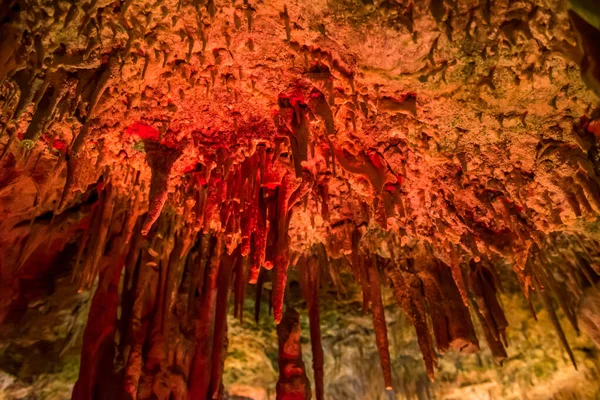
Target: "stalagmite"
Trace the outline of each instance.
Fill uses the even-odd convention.
[[[300,341],[301,332],[298,312],[291,308],[287,308],[285,313],[280,323],[277,328],[277,333],[279,345],[279,355],[278,359],[279,369],[279,377],[276,387],[277,400],[311,400],[311,395],[310,384],[306,375],[304,363],[302,359],[302,355]]]

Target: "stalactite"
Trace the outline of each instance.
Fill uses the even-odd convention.
[[[323,94],[317,89],[307,82],[297,80],[283,92],[279,94],[278,101],[280,109],[279,114],[285,125],[279,123],[279,129],[280,133],[289,138],[292,152],[295,172],[297,177],[302,177],[303,163],[308,160],[308,150],[310,137],[310,133],[308,117],[309,113],[320,118],[324,123],[327,136],[333,136],[334,132],[334,123],[333,114]]]
[[[592,258],[589,253],[587,248],[586,245],[582,239],[578,234],[574,234],[573,237],[575,238],[575,242],[579,245],[580,250],[584,253],[586,259],[591,260]],[[589,265],[597,275],[600,275],[600,266],[596,265],[594,264],[596,263],[588,263]]]
[[[164,302],[163,311],[162,334],[167,335],[168,316],[172,315],[174,305],[176,301],[177,291],[177,287],[181,280],[184,272],[185,264],[187,260],[193,244],[197,237],[194,231],[186,225],[179,234],[175,243],[175,247],[171,253],[168,263],[168,269],[166,277]]]
[[[427,307],[428,313],[431,317],[432,327],[436,341],[436,345],[440,353],[445,353],[450,347],[450,340],[445,312],[443,308],[435,305],[441,304],[445,301],[432,278],[429,274],[421,274],[420,278],[423,284],[424,295],[427,300]]]
[[[316,115],[321,118],[325,126],[327,135],[332,137],[335,133],[335,128],[333,114],[324,94],[315,88],[312,88],[309,98],[308,105],[311,111]]]
[[[67,76],[64,71],[61,71],[56,74],[57,76],[52,78],[54,85],[52,95],[47,94],[42,97],[42,102],[36,111],[28,128],[23,137],[23,140],[28,140],[37,141],[40,137],[43,131],[48,125],[51,119],[55,114],[60,101],[70,92],[74,91],[75,85],[75,81]]]
[[[86,248],[89,237],[91,233],[92,226],[94,225],[96,219],[100,218],[99,213],[99,209],[101,206],[101,204],[96,204],[92,207],[92,211],[90,212],[89,223],[85,225],[82,235],[80,239],[76,256],[71,280],[74,282],[77,278],[80,278],[82,272],[80,267],[82,258]]]
[[[154,223],[158,218],[167,200],[168,194],[169,179],[171,178],[171,170],[175,161],[182,155],[180,150],[168,148],[149,141],[146,145],[146,158],[152,171],[149,200],[149,211],[141,231],[146,235]]]
[[[21,41],[20,40],[22,34],[21,27],[8,25],[3,31],[4,35],[0,43],[0,82],[2,82],[13,73],[20,63],[20,57],[17,53]]]
[[[437,271],[436,281],[443,298],[442,302],[446,315],[448,332],[450,340],[450,347],[455,350],[470,353],[479,350],[479,345],[469,313],[463,302],[458,289],[454,283],[450,269],[444,265],[440,265],[437,261],[430,266]]]
[[[14,79],[19,88],[20,93],[17,104],[13,112],[11,119],[17,120],[25,110],[32,102],[35,96],[40,90],[45,80],[38,76],[30,77],[25,70],[14,75]]]
[[[279,127],[288,137],[290,141],[290,145],[292,152],[294,165],[295,169],[296,177],[300,177],[302,173],[302,163],[308,159],[308,143],[310,133],[304,105],[295,102],[292,109],[288,109],[288,122],[291,128],[291,131],[285,127]]]
[[[119,303],[119,283],[127,255],[128,244],[133,233],[133,229],[126,228],[132,226],[139,217],[134,208],[128,213],[123,225],[122,235],[115,239],[115,245],[108,259],[108,265],[100,271],[99,284],[93,298],[89,313],[90,317],[85,329],[82,350],[82,357],[78,380],[73,390],[73,400],[92,399],[95,384],[97,384],[99,364],[103,358],[112,354],[113,338],[117,329],[117,310]]]
[[[505,331],[508,326],[508,322],[499,302],[498,303],[496,284],[492,275],[489,270],[485,269],[480,271],[480,278],[483,295],[486,305],[493,320],[501,340],[505,337]]]
[[[204,209],[204,230],[211,230],[220,231],[224,228],[220,212],[223,205],[224,205],[226,184],[221,174],[216,172],[210,179],[210,185],[208,185]]]
[[[498,364],[502,365],[503,361],[508,357],[506,351],[502,342],[497,332],[494,331],[492,327],[490,327],[489,322],[486,318],[485,313],[477,303],[474,306],[482,328],[483,330],[486,341],[495,360]]]
[[[321,213],[322,217],[325,221],[329,221],[329,204],[328,206],[329,198],[329,178],[324,178],[318,186],[321,198]]]
[[[120,77],[121,67],[117,56],[111,55],[108,59],[105,67],[97,81],[96,85],[88,103],[87,118],[94,118],[96,111],[96,107],[104,93],[111,84]]]
[[[197,291],[201,297],[204,284],[205,276],[205,272],[208,267],[209,259],[210,261],[211,238],[211,234],[201,234],[198,245],[198,251],[199,255],[197,258],[197,265],[192,269],[191,276],[191,280],[188,293],[188,302],[187,309],[190,310],[189,317],[192,318]]]
[[[249,283],[255,284],[259,278],[260,270],[265,263],[267,242],[267,227],[266,204],[264,199],[262,189],[259,194],[259,206],[256,218],[256,230],[252,233],[253,243],[251,271],[250,274]]]
[[[125,368],[123,389],[126,395],[133,399],[137,398],[138,389],[143,365],[143,347],[146,340],[149,328],[149,319],[155,306],[157,289],[157,271],[154,267],[158,265],[158,261],[157,257],[152,255],[149,250],[144,250],[142,254],[139,265],[139,270],[131,306],[132,308],[129,315],[129,326],[127,334],[127,344],[124,350]],[[152,242],[156,243],[156,239]]]
[[[418,343],[424,360],[428,376],[433,382],[434,376],[434,370],[437,365],[437,358],[434,350],[427,317],[422,292],[422,284],[418,277],[411,274],[409,279],[405,279],[395,265],[390,264],[387,269],[387,274],[392,282],[395,301],[403,310],[405,314],[416,330]]]
[[[257,183],[257,174],[258,156],[256,152],[252,157],[246,159],[242,165],[241,171],[244,176],[245,189],[242,193],[240,200],[240,210],[242,214],[241,221],[241,234],[242,238],[241,255],[245,257],[251,253],[252,235],[256,227],[257,222],[258,206],[259,186]]]
[[[358,266],[361,286],[362,288],[363,310],[364,313],[368,313],[372,308],[372,300],[370,296],[369,282],[368,268],[368,264],[364,260],[360,259],[358,262]]]
[[[204,212],[203,212],[205,204],[206,198],[206,187],[200,182],[201,178],[198,176],[201,174],[194,174],[194,179],[196,179],[198,184],[196,187],[196,196],[195,213],[196,219],[194,229],[198,231],[202,229],[204,225]]]
[[[133,308],[134,294],[137,289],[136,285],[140,270],[139,265],[141,258],[142,247],[146,242],[146,238],[141,234],[140,229],[134,231],[133,238],[131,245],[125,260],[125,269],[123,279],[121,301],[121,314],[119,330],[121,339],[119,345],[119,356],[124,357],[125,351],[125,344],[128,339],[130,318]],[[141,223],[143,220],[143,215],[138,218],[140,226],[136,226],[141,229]]]
[[[383,189],[385,181],[386,168],[382,161],[382,157],[375,153],[367,154],[362,152],[355,155],[344,148],[335,148],[335,154],[336,158],[342,167],[350,173],[358,174],[364,176],[371,184],[376,193],[380,193]]]
[[[243,256],[240,250],[240,256],[237,263],[235,273],[235,280],[234,303],[234,317],[239,317],[240,323],[243,323],[244,317],[244,303],[248,278],[248,268],[249,260],[248,256]]]
[[[268,271],[272,270],[275,264],[278,239],[278,230],[280,225],[277,219],[279,213],[277,208],[278,202],[278,198],[277,194],[279,191],[278,187],[271,191],[266,198],[266,218],[267,224],[265,252],[265,257],[263,267]]]
[[[311,346],[313,359],[313,367],[315,387],[315,396],[317,400],[324,400],[324,356],[321,338],[320,316],[319,305],[320,279],[321,272],[320,269],[321,265],[318,255],[314,255],[307,260],[301,255],[299,262],[303,294],[308,306],[310,329]]]
[[[359,252],[359,247],[362,236],[362,232],[358,229],[354,229],[352,233],[352,239],[351,237],[352,246],[351,261],[352,271],[355,279],[361,284],[363,301],[363,312],[366,313],[370,310],[369,287],[369,280],[364,261],[362,256]]]
[[[227,353],[226,349],[227,341],[227,313],[231,288],[231,280],[234,267],[236,263],[236,258],[241,256],[238,253],[231,256],[227,255],[223,257],[222,264],[219,270],[218,285],[218,290],[216,302],[216,309],[214,327],[214,337],[212,359],[212,373],[209,396],[213,399],[221,399],[219,395],[222,390],[222,379],[225,357]]]
[[[113,215],[113,211],[115,207],[115,190],[110,182],[104,188],[105,195],[103,201],[97,224],[91,234],[90,240],[91,248],[89,253],[86,258],[81,274],[80,284],[80,288],[89,288],[97,275],[98,271],[98,265],[104,252],[107,241]]]
[[[189,388],[190,398],[202,398],[207,395],[212,374],[212,353],[214,342],[214,327],[218,277],[220,268],[223,243],[221,236],[217,236],[214,240],[211,251],[210,260],[205,276],[199,313],[196,322],[196,348],[191,369],[189,384]]]
[[[137,397],[140,400],[150,399],[154,397],[165,398],[169,396],[170,388],[160,382],[168,381],[167,360],[167,343],[164,333],[167,279],[169,263],[175,244],[175,233],[176,217],[169,213],[164,213],[161,217],[160,229],[156,236],[162,239],[149,248],[149,252],[156,252],[158,259],[151,265],[156,271],[155,277],[156,283],[154,296],[154,305],[150,318],[148,331],[143,352],[144,358],[142,372],[139,382]]]
[[[595,286],[595,281],[592,275],[595,274],[594,270],[588,261],[583,258],[578,256],[575,252],[573,252],[573,256],[576,260],[576,264],[579,269],[585,277],[587,281],[591,286]]]
[[[277,228],[275,258],[275,272],[273,284],[273,301],[274,317],[277,324],[281,321],[282,315],[283,301],[287,278],[287,271],[289,264],[289,254],[288,256],[289,243],[287,231],[287,226],[290,198],[298,187],[294,178],[289,174],[285,174],[278,191],[276,220]]]
[[[254,318],[256,323],[258,323],[260,318],[260,311],[261,307],[262,299],[263,286],[266,275],[264,269],[259,275],[256,284],[255,296],[254,311]]]
[[[67,175],[65,184],[62,195],[57,208],[58,212],[62,212],[75,196],[75,192],[85,186],[88,178],[86,175],[87,169],[90,162],[90,156],[86,148],[90,133],[91,125],[90,120],[87,120],[76,136],[72,146],[68,153],[67,170]]]
[[[475,265],[470,275],[470,287],[473,294],[475,310],[483,329],[486,341],[496,361],[500,364],[508,357],[502,342],[505,338],[505,331],[508,323],[500,307],[496,297],[496,289],[491,282],[489,273],[483,268]]]
[[[479,271],[476,270],[471,272],[471,277],[472,289],[474,300],[477,305],[477,310],[480,315],[480,318],[484,321],[485,327],[492,335],[497,341],[499,338],[499,332],[495,322],[486,303],[486,300],[484,296],[484,289],[480,280]]]
[[[369,279],[369,286],[370,290],[369,295],[372,305],[373,324],[376,337],[377,348],[379,353],[385,386],[386,390],[392,390],[391,360],[390,362],[389,346],[387,334],[387,327],[385,317],[384,308],[381,296],[379,273],[376,262],[370,261],[367,266]]]
[[[457,252],[454,246],[450,244],[451,248],[450,252],[451,258],[451,262],[450,267],[453,279],[460,293],[463,303],[467,308],[469,305],[467,284],[463,275],[463,271],[461,267],[460,261],[458,258]]]
[[[279,378],[276,386],[277,400],[311,400],[311,394],[310,384],[306,375],[304,363],[302,359],[300,340],[301,332],[298,312],[291,308],[287,308],[283,318],[277,328],[277,332],[279,344],[279,356],[278,360],[279,368]]]
[[[579,331],[578,325],[577,323],[575,307],[571,303],[570,299],[564,284],[560,285],[554,278],[554,273],[547,274],[545,271],[552,271],[551,267],[548,263],[544,263],[542,268],[535,268],[536,276],[543,288],[547,288],[553,295],[553,296],[558,302],[569,322],[575,331]],[[568,276],[566,277],[562,274],[564,278],[568,279]],[[540,254],[540,259],[543,259]]]
[[[551,321],[559,337],[561,344],[567,353],[575,369],[577,369],[577,364],[573,353],[569,345],[565,334],[559,321],[553,306],[550,298],[545,290],[540,285],[536,277],[534,275],[532,282],[536,292],[548,314]]]

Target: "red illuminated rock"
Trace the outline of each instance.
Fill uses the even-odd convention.
[[[20,2],[12,0],[0,5],[0,214],[0,322],[20,295],[19,282],[53,267],[66,245],[78,243],[69,263],[80,290],[95,289],[83,342],[81,367],[72,398],[186,399],[222,398],[230,296],[241,321],[248,284],[255,285],[257,317],[264,294],[268,294],[280,340],[278,399],[311,397],[301,355],[298,314],[286,305],[290,273],[299,274],[309,316],[316,399],[324,398],[324,360],[319,307],[321,285],[343,286],[341,275],[347,268],[362,289],[364,311],[371,311],[385,387],[392,388],[393,375],[384,305],[386,286],[415,329],[428,375],[433,380],[439,352],[477,352],[480,348],[474,316],[496,361],[506,360],[508,322],[497,296],[503,279],[513,273],[527,298],[537,294],[571,360],[576,363],[556,310],[560,308],[574,330],[578,330],[577,308],[585,288],[597,282],[598,236],[594,225],[600,212],[600,150],[598,144],[598,31],[590,10],[568,9],[564,1],[532,2],[403,1],[353,5],[337,2],[268,2],[128,1]]]

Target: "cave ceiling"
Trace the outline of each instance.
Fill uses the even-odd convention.
[[[600,341],[598,299],[589,294],[598,279],[600,192],[600,108],[600,9],[593,0],[329,0],[131,0],[119,1],[5,0],[0,5],[0,321],[10,325],[32,303],[43,297],[39,281],[61,282],[53,292],[92,293],[78,340],[81,357],[72,399],[222,399],[233,379],[224,369],[231,361],[227,336],[231,317],[253,319],[247,301],[255,301],[255,321],[272,312],[279,375],[275,390],[279,399],[323,398],[328,385],[332,320],[321,321],[321,311],[351,315],[341,297],[369,316],[380,387],[410,398],[413,394],[399,387],[394,351],[389,351],[399,318],[414,331],[424,375],[433,381],[448,355],[484,352],[499,365],[510,359],[507,334],[512,328],[502,299],[523,298],[516,312],[545,315],[563,359],[576,366],[577,358],[569,339],[581,327],[590,343]],[[310,337],[310,346],[301,346],[301,337]],[[312,362],[303,361],[302,347]]]

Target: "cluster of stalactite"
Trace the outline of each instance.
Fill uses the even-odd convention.
[[[535,291],[552,318],[563,346],[576,363],[555,312],[555,300],[576,329],[575,307],[583,285],[581,276],[594,283],[597,273],[592,262],[597,252],[596,244],[573,233],[568,246],[556,246],[557,236],[537,233],[530,223],[514,218],[518,206],[506,200],[489,202],[480,196],[482,208],[496,211],[509,228],[500,229],[473,219],[473,229],[463,233],[460,241],[422,237],[409,216],[411,209],[404,198],[402,179],[390,173],[385,159],[378,152],[348,150],[345,146],[325,146],[326,169],[314,164],[310,151],[308,115],[316,116],[326,128],[321,144],[334,133],[330,110],[322,92],[299,81],[280,95],[276,123],[279,134],[274,143],[262,142],[236,154],[218,148],[200,162],[199,154],[206,149],[191,140],[174,143],[162,138],[156,130],[141,123],[129,129],[142,140],[151,179],[146,183],[141,172],[126,164],[108,167],[99,159],[101,177],[95,187],[97,197],[84,227],[75,261],[74,276],[82,290],[97,285],[84,338],[80,376],[74,391],[74,399],[109,398],[125,395],[131,398],[220,398],[223,394],[223,364],[226,353],[228,305],[233,291],[234,314],[243,320],[243,304],[248,284],[256,284],[258,311],[265,282],[271,281],[271,305],[276,323],[282,322],[289,267],[298,268],[308,308],[316,398],[324,398],[323,351],[320,343],[319,292],[322,277],[329,275],[339,286],[339,267],[348,266],[362,287],[365,312],[371,312],[386,390],[393,387],[388,337],[381,289],[391,282],[394,298],[415,328],[428,374],[433,379],[438,355],[450,350],[470,353],[480,349],[472,315],[477,317],[487,343],[498,363],[507,358],[505,333],[508,324],[497,297],[500,284],[495,267],[506,259],[512,262],[526,296]],[[368,182],[374,194],[374,204],[360,203],[352,218],[335,222],[325,243],[314,244],[307,249],[292,248],[289,231],[293,213],[312,201],[319,203],[323,220],[330,220],[329,182],[339,178],[335,166],[341,167],[340,173],[358,176]],[[66,186],[56,211],[65,211],[89,179],[90,159],[88,145],[95,129],[92,121],[84,125],[68,150]],[[286,348],[297,346],[297,323],[287,321],[280,336],[283,369],[278,392],[283,399],[287,390],[309,396],[304,374],[296,374],[299,354],[285,354]],[[597,184],[592,175],[580,178],[594,191]],[[391,222],[396,218],[407,221],[396,233]]]
[[[394,235],[383,240],[391,250],[389,258],[379,256],[358,229],[355,233],[353,251],[341,259],[330,259],[325,245],[316,245],[303,253],[290,252],[286,222],[295,205],[307,194],[286,169],[275,180],[273,168],[257,168],[257,160],[273,157],[260,150],[226,174],[218,168],[209,174],[203,169],[190,173],[190,179],[169,196],[181,207],[166,207],[154,218],[152,207],[145,213],[138,200],[122,189],[127,187],[140,190],[139,174],[133,172],[120,181],[107,176],[96,186],[98,196],[80,242],[74,273],[82,288],[88,288],[99,277],[84,336],[80,375],[74,390],[75,399],[108,398],[125,395],[129,398],[221,398],[223,394],[223,366],[227,345],[227,316],[232,296],[235,316],[243,320],[243,306],[248,283],[256,285],[258,311],[266,281],[271,281],[271,302],[280,340],[280,380],[277,387],[278,399],[311,397],[300,354],[298,313],[290,309],[284,318],[284,296],[289,266],[296,267],[308,309],[316,399],[324,398],[323,360],[319,315],[319,290],[323,277],[329,276],[339,286],[339,269],[347,264],[364,291],[364,309],[371,312],[386,389],[393,387],[382,287],[391,286],[394,299],[414,325],[429,377],[433,378],[438,355],[451,350],[469,353],[480,349],[471,315],[476,315],[490,350],[499,363],[507,357],[505,332],[508,324],[497,297],[500,283],[492,260],[483,255],[477,260],[457,256],[454,265],[444,264],[425,243],[402,247]],[[550,315],[563,344],[574,361],[556,314],[554,301],[558,303],[576,329],[575,307],[587,280],[593,285],[599,272],[594,262],[600,252],[599,245],[576,234],[553,234],[533,249],[523,271],[515,265],[526,296],[536,293]]]
[[[187,185],[178,189],[175,196],[181,198],[183,206],[177,210],[170,208],[163,210],[164,200],[158,200],[164,179],[153,174],[150,190],[150,210],[142,215],[138,196],[123,195],[123,187],[140,191],[139,174],[132,174],[122,182],[113,182],[109,176],[97,185],[98,198],[81,239],[75,263],[74,278],[79,281],[82,289],[88,288],[99,278],[84,338],[80,376],[73,393],[76,399],[111,398],[125,394],[132,398],[221,398],[223,389],[221,380],[227,342],[227,315],[230,293],[234,291],[235,313],[242,319],[246,284],[258,282],[261,268],[273,269],[273,306],[277,321],[281,321],[283,300],[289,261],[286,226],[290,209],[301,196],[301,187],[286,172],[276,186],[260,185],[261,179],[269,180],[269,174],[256,166],[256,159],[266,156],[259,151],[230,173],[200,171],[192,174]]]
[[[338,163],[345,172],[363,176],[378,193],[374,206],[363,204],[365,221],[343,221],[326,241],[306,248],[292,248],[289,229],[292,215],[316,197],[320,201],[322,216],[328,218],[328,185],[305,158],[307,140],[299,140],[304,113],[303,91],[297,87],[281,101],[282,116],[289,112],[287,124],[295,128],[287,134],[292,155],[285,153],[284,141],[273,147],[262,143],[237,158],[218,150],[211,161],[189,165],[190,144],[177,145],[157,140],[157,133],[142,124],[134,129],[143,130],[145,158],[152,174],[148,183],[141,172],[126,164],[102,169],[75,258],[73,277],[84,290],[98,282],[84,338],[80,374],[73,396],[78,399],[127,397],[132,398],[220,398],[223,394],[222,376],[227,343],[227,314],[232,296],[235,316],[243,320],[243,306],[248,284],[255,284],[258,313],[263,290],[269,290],[275,322],[281,323],[284,313],[284,299],[289,267],[297,268],[309,315],[316,399],[324,398],[323,353],[320,336],[319,291],[323,277],[329,277],[340,286],[339,269],[348,267],[362,287],[365,312],[371,312],[386,390],[393,389],[391,364],[382,288],[390,284],[395,299],[415,328],[428,375],[433,379],[438,356],[449,350],[471,353],[480,349],[472,314],[478,319],[486,341],[498,363],[507,358],[505,333],[508,324],[497,297],[500,282],[496,268],[503,263],[502,254],[478,250],[484,241],[466,233],[461,244],[406,239],[406,231],[392,232],[387,219],[406,214],[398,184],[386,183],[384,161],[376,154],[336,151],[332,164]],[[572,359],[576,363],[554,309],[556,301],[576,329],[575,307],[585,285],[596,282],[598,271],[593,261],[599,252],[598,244],[575,233],[539,235],[524,261],[512,264],[527,298],[535,292],[551,317],[561,342]],[[281,375],[278,396],[311,396],[298,355],[288,349],[297,347],[298,327],[291,317],[280,330]],[[59,210],[72,203],[85,158],[70,157],[67,181]],[[318,101],[321,92],[312,92],[311,99]],[[30,253],[23,250],[21,264]]]
[[[147,237],[141,234],[144,218],[134,211],[127,210],[119,199],[114,199],[114,204],[100,208],[108,210],[108,218],[113,221],[107,225],[112,232],[108,256],[104,259],[84,335],[80,374],[72,396],[76,399],[108,398],[173,398],[221,398],[223,393],[222,375],[227,343],[227,313],[233,280],[237,296],[239,282],[247,279],[246,257],[242,256],[239,247],[230,254],[226,251],[224,236],[198,233],[193,224],[174,213],[168,212],[163,213]],[[92,226],[91,239],[104,233]]]
[[[390,284],[394,299],[415,329],[427,372],[433,380],[438,356],[449,350],[470,353],[480,349],[472,316],[476,316],[492,354],[500,364],[507,356],[507,320],[498,301],[499,277],[495,268],[506,260],[510,261],[527,297],[535,292],[553,320],[561,342],[575,364],[574,358],[556,314],[555,300],[576,329],[575,308],[586,280],[593,284],[598,273],[592,261],[598,252],[596,244],[576,234],[562,235],[536,233],[530,224],[511,217],[517,206],[505,201],[498,208],[510,229],[496,230],[479,222],[455,244],[448,239],[419,237],[417,227],[408,223],[395,232],[389,221],[407,218],[411,210],[404,197],[400,178],[391,176],[384,158],[376,152],[350,151],[344,147],[326,146],[322,153],[328,161],[325,170],[311,162],[307,114],[316,115],[327,128],[323,141],[333,132],[330,112],[322,92],[298,82],[280,95],[276,124],[280,134],[274,144],[263,142],[235,154],[219,148],[199,161],[204,148],[192,141],[171,142],[150,126],[139,123],[127,130],[142,139],[145,159],[151,173],[149,178],[127,163],[101,167],[92,209],[84,225],[74,263],[74,277],[83,291],[98,282],[84,338],[80,376],[73,393],[76,399],[103,398],[125,395],[131,398],[220,398],[223,394],[222,375],[227,343],[227,315],[232,291],[235,316],[243,320],[243,306],[248,284],[256,284],[257,314],[264,289],[269,291],[275,322],[282,322],[289,267],[297,268],[308,309],[316,399],[324,398],[323,353],[320,336],[319,291],[323,277],[329,277],[340,287],[339,269],[348,267],[362,287],[364,311],[371,312],[385,388],[394,389],[382,289]],[[363,177],[374,191],[375,204],[360,203],[352,218],[335,222],[324,243],[313,243],[307,248],[292,247],[289,229],[293,214],[312,201],[319,204],[323,220],[330,220],[329,183],[337,178],[336,163],[343,173]],[[68,151],[66,184],[57,211],[64,211],[75,199],[78,191],[89,178],[89,141],[93,124],[84,126]],[[310,396],[304,374],[296,374],[299,354],[288,355],[290,360],[280,360],[281,367],[293,372],[281,371],[280,397],[289,389],[292,396]],[[280,334],[281,355],[298,340],[297,323],[288,321]],[[24,262],[30,252],[24,251],[19,262]]]
[[[576,233],[566,234],[550,234],[533,249],[524,270],[517,273],[522,284],[523,291],[529,302],[533,318],[537,319],[536,314],[532,306],[530,297],[533,290],[547,312],[563,346],[575,368],[577,368],[576,360],[567,340],[556,311],[558,305],[575,331],[579,333],[579,325],[577,319],[577,309],[584,296],[584,288],[589,287],[594,288],[600,275],[600,269],[597,262],[597,256],[600,249],[598,242],[594,240],[588,240],[583,236]]]

